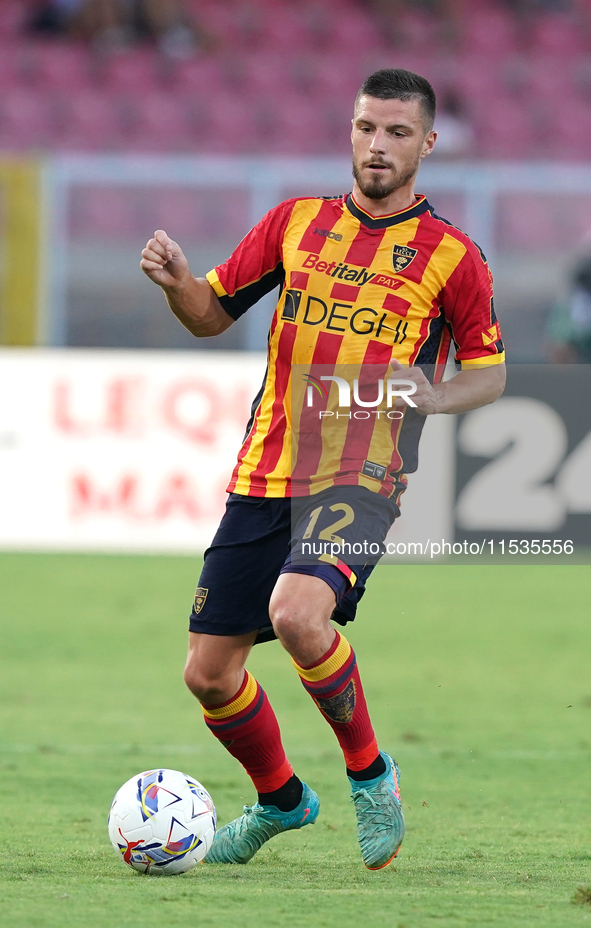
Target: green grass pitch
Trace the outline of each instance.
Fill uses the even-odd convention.
[[[205,782],[224,822],[255,798],[247,776],[206,731],[197,708],[181,681],[187,612],[199,569],[190,558],[1,554],[0,561],[1,826],[0,833],[1,923],[16,928],[187,926],[231,928],[241,925],[329,928],[384,925],[394,928],[505,926],[564,928],[591,923],[591,839],[589,796],[591,750],[590,579],[589,566],[384,566],[375,571],[357,621],[346,633],[357,652],[378,740],[400,763],[408,835],[395,865],[373,874],[364,869],[356,842],[354,814],[336,741],[298,681],[287,656],[276,642],[255,649],[250,666],[274,703],[295,770],[319,791],[322,807],[317,825],[273,839],[246,867],[198,867],[184,876],[157,879],[137,875],[118,860],[106,837],[106,816],[113,793],[133,774],[156,765],[179,768]]]

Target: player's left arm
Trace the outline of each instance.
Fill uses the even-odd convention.
[[[492,276],[485,258],[475,244],[460,233],[459,243],[465,247],[465,252],[440,293],[441,306],[456,347],[455,359],[462,369],[447,381],[431,384],[419,365],[405,370],[404,378],[417,384],[416,393],[410,395],[420,415],[445,414],[460,414],[493,402],[503,393],[506,379],[503,342],[494,310]],[[393,370],[402,368],[398,361],[392,360]]]
[[[417,412],[422,415],[441,414],[460,414],[493,402],[503,393],[506,380],[506,368],[504,363],[463,370],[447,381],[436,384],[431,384],[420,367],[404,368],[396,359],[392,359],[391,365],[394,372],[403,374],[402,379],[411,381],[417,385],[416,392],[409,396],[416,405]],[[407,405],[404,399],[397,399],[395,404],[399,409]]]

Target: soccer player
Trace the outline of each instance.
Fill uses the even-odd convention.
[[[342,750],[355,806],[362,857],[369,870],[384,867],[397,855],[404,833],[397,765],[377,746],[353,649],[334,625],[351,621],[377,558],[365,554],[380,547],[396,515],[408,472],[417,468],[417,441],[426,415],[461,413],[495,400],[504,388],[503,346],[493,308],[491,275],[480,251],[465,234],[435,215],[427,200],[413,191],[419,164],[434,148],[435,95],[427,79],[404,70],[375,71],[364,83],[355,102],[352,129],[354,187],[347,196],[295,198],[276,206],[251,230],[226,262],[201,279],[193,278],[180,246],[160,229],[142,252],[141,268],[164,291],[172,311],[197,338],[223,332],[264,294],[279,286],[279,298],[269,332],[268,367],[230,483],[226,513],[206,555],[191,617],[185,682],[202,705],[206,725],[248,772],[259,797],[255,805],[217,832],[207,863],[246,863],[273,835],[315,822],[320,807],[317,794],[297,777],[285,755],[276,718],[262,687],[244,667],[253,644],[276,636],[290,655],[303,685],[335,733]],[[383,415],[364,415],[372,399],[361,400],[363,372],[374,372],[382,383],[391,371],[404,380],[413,407],[401,394]],[[334,401],[344,381],[337,372],[352,364],[361,374],[350,411],[339,410]],[[292,400],[304,378],[312,394],[326,393],[317,431],[309,430],[310,405]],[[440,376],[453,340],[458,373],[445,383]],[[340,542],[338,556],[320,541]]]

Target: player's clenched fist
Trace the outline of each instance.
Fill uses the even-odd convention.
[[[394,378],[398,377],[402,380],[416,384],[416,391],[410,395],[418,413],[422,415],[429,415],[437,412],[437,394],[420,367],[416,366],[405,368],[396,358],[392,357],[390,363]],[[409,408],[403,398],[397,398],[394,404],[395,408],[400,409]]]
[[[189,273],[187,260],[180,246],[175,242],[162,230],[157,230],[143,250],[140,266],[144,272],[152,281],[165,288],[180,284]]]

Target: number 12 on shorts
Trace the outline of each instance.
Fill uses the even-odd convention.
[[[342,548],[344,544],[344,540],[335,533],[349,525],[354,521],[355,515],[353,508],[349,504],[343,503],[336,503],[328,507],[331,512],[341,512],[345,514],[332,523],[321,530],[318,534],[319,539],[339,544]],[[308,524],[301,540],[306,540],[312,537],[317,523],[322,511],[326,507],[320,506],[311,512]]]

